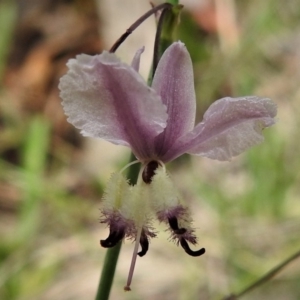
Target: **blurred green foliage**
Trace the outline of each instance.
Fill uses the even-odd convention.
[[[1,31],[0,40],[0,80],[1,82],[3,70],[5,66],[6,57],[8,53],[8,45],[11,39],[13,26],[16,16],[16,9],[14,3],[15,2],[5,1],[1,1],[0,4],[0,33]]]

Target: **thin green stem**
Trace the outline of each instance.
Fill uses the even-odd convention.
[[[267,282],[271,279],[281,271],[289,264],[296,259],[300,257],[300,250],[298,250],[298,251],[281,263],[267,273],[259,279],[249,286],[244,289],[240,292],[239,293],[230,295],[222,299],[225,300],[236,300],[247,294],[253,290],[257,288]]]
[[[122,244],[121,240],[117,245],[107,250],[101,275],[97,293],[95,299],[98,300],[105,300],[109,299],[109,296],[114,277],[116,267],[118,259]]]
[[[152,74],[152,78],[153,78],[159,61],[161,56],[160,49],[160,41],[162,29],[164,21],[164,19],[168,10],[172,8],[170,7],[166,7],[168,8],[163,9],[159,20],[157,24],[157,29],[155,39],[154,48],[153,61]]]
[[[165,2],[172,4],[173,5],[178,5],[179,3],[179,1],[177,0],[169,0]]]
[[[157,29],[156,33],[154,46],[153,57],[152,68],[149,74],[148,84],[151,85],[158,63],[164,52],[175,40],[175,30],[179,22],[179,18],[180,12],[183,7],[182,5],[171,5],[169,1],[169,6],[164,7],[161,12],[160,17],[157,23]],[[178,2],[177,0],[172,2]]]

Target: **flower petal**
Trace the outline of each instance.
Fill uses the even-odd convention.
[[[115,54],[104,52],[100,55],[92,56],[84,55],[80,55],[75,59],[71,59],[68,63],[69,70],[67,74],[61,78],[59,86],[61,91],[60,95],[63,101],[62,103],[69,122],[81,130],[82,135],[103,139],[116,144],[131,146],[133,152],[141,160],[147,158],[153,154],[153,141],[156,135],[163,131],[167,118],[166,109],[161,100],[154,90],[148,87],[140,75],[131,67],[119,61]]]
[[[164,160],[169,161],[186,152],[192,154],[203,156],[222,161],[229,160],[233,157],[241,153],[252,146],[261,143],[264,139],[262,131],[265,127],[269,127],[275,123],[274,117],[276,116],[276,106],[274,102],[267,98],[261,98],[254,96],[233,98],[227,97],[214,102],[209,108],[204,115],[203,121],[196,126],[193,131],[182,137],[166,155]]]
[[[164,53],[158,64],[153,81],[152,87],[161,97],[163,102],[167,107],[168,119],[166,128],[156,139],[156,150],[159,157],[167,152],[171,147],[175,140],[194,127],[195,119],[196,101],[195,96],[193,70],[191,58],[184,44],[180,42],[176,42],[171,45]]]
[[[144,52],[145,47],[141,47],[143,48],[138,49],[132,61],[131,66],[134,70],[138,72],[139,71],[140,61],[141,54]]]

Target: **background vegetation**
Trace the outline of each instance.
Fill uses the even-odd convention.
[[[185,255],[182,249],[168,241],[168,235],[161,226],[159,236],[151,242],[149,254],[138,261],[131,293],[124,294],[123,289],[133,248],[129,241],[123,246],[111,299],[219,299],[241,290],[278,264],[299,250],[300,214],[300,157],[300,17],[299,0],[233,1],[205,1],[209,4],[192,8],[183,0],[181,4],[186,5],[182,15],[179,36],[191,53],[195,69],[195,79],[198,104],[197,120],[201,120],[204,110],[215,100],[224,96],[258,95],[271,98],[278,104],[278,124],[265,131],[265,142],[226,164],[196,157],[184,157],[168,166],[184,198],[191,205],[200,246],[207,249],[205,256],[196,259]],[[111,171],[119,170],[127,163],[129,152],[119,147],[84,139],[66,123],[59,102],[57,87],[58,78],[64,73],[66,59],[82,52],[93,54],[111,46],[105,39],[96,37],[95,31],[86,18],[92,9],[83,1],[57,1],[57,7],[32,6],[24,13],[16,2],[1,0],[0,5],[0,208],[0,299],[94,299],[105,250],[99,246],[99,239],[107,236],[107,230],[98,223],[103,189]],[[247,295],[242,299],[300,300],[300,261],[296,260],[271,281]],[[25,25],[36,24],[44,30],[43,38],[34,38],[34,43],[19,40]],[[59,20],[59,16],[69,23],[51,32],[51,12]],[[83,41],[80,35],[74,36],[75,30],[84,32],[84,23],[91,34]],[[123,12],[130,16],[132,5],[124,2]],[[101,20],[93,19],[101,32]],[[99,12],[104,3],[99,0]],[[45,13],[37,16],[37,10]]]

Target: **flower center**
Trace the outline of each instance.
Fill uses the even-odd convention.
[[[152,181],[152,179],[155,174],[156,169],[160,166],[161,166],[161,163],[153,160],[148,163],[147,164],[144,168],[143,172],[142,173],[142,177],[143,181],[147,184],[150,184]]]

